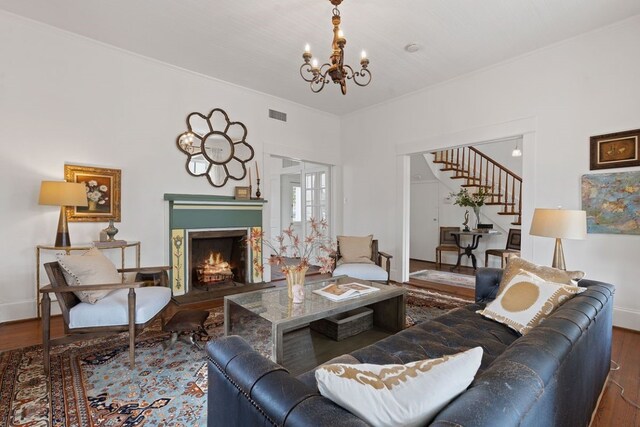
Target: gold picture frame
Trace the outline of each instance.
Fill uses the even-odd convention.
[[[67,220],[70,222],[106,222],[110,220],[117,222],[121,222],[121,170],[65,164],[64,169],[65,180],[69,182],[84,183],[87,185],[87,194],[88,206],[84,207],[69,206],[66,210]]]
[[[640,166],[640,129],[627,131],[595,136],[590,137],[590,170],[606,169],[627,167]]]

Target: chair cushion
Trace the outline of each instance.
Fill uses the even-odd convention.
[[[375,264],[351,263],[343,263],[334,269],[333,276],[346,275],[355,278],[363,280],[386,281],[388,280],[388,275],[386,270]]]
[[[94,304],[80,303],[71,308],[69,315],[69,328],[76,328],[106,326],[119,326],[128,324],[128,289],[119,289],[111,292]],[[135,289],[136,297],[135,324],[141,324],[146,323],[164,308],[171,298],[171,288],[151,286]]]
[[[84,253],[79,255],[73,254],[67,255],[63,253],[56,256],[59,263],[62,268],[65,280],[69,286],[107,284],[122,283],[122,276],[118,272],[114,264],[96,248],[92,248]],[[73,293],[83,302],[86,303],[94,304],[99,300],[109,294],[110,290],[99,290],[97,291],[77,291]]]
[[[372,253],[372,243],[373,235],[363,236],[364,237],[352,236],[339,236],[337,237],[340,253],[342,263],[361,263],[374,264],[371,259]]]

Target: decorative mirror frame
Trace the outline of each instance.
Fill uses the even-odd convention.
[[[211,185],[218,188],[223,187],[231,179],[241,181],[247,176],[247,170],[246,163],[253,159],[254,153],[253,147],[246,142],[247,128],[243,123],[230,121],[226,112],[219,108],[215,108],[206,115],[198,112],[194,112],[188,115],[186,121],[188,130],[177,136],[176,143],[179,150],[187,155],[186,169],[189,174],[196,177],[205,176]],[[222,136],[229,144],[229,158],[221,160],[212,158],[207,152],[205,145],[207,139],[212,136]],[[191,163],[197,155],[208,163],[204,172],[196,173],[190,169]],[[216,171],[223,170],[225,175],[221,182],[215,183],[211,176],[211,172],[214,167]],[[242,136],[239,140],[235,141],[229,136],[229,131],[235,126],[240,128]],[[242,174],[230,171],[229,164],[235,161],[239,162],[242,168]],[[224,119],[224,129],[214,129],[214,122],[222,121],[219,119]],[[193,128],[195,124],[206,125],[207,133]]]

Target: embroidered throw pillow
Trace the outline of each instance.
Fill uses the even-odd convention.
[[[486,306],[484,310],[477,312],[483,316],[504,324],[524,335],[540,323],[562,304],[578,293],[583,292],[586,288],[545,281],[532,273],[521,270],[506,285],[504,289],[497,295],[496,299]]]
[[[66,282],[69,286],[80,285],[112,284],[122,282],[121,274],[117,272],[115,265],[96,248],[93,248],[88,251],[80,255],[72,254],[68,255],[64,254],[58,254],[57,258],[60,265],[62,267]],[[108,290],[98,290],[96,291],[78,291],[73,293],[83,302],[94,304],[112,291]]]
[[[577,281],[584,277],[584,272],[580,271],[567,271],[535,264],[516,256],[511,256],[505,267],[499,287],[498,293],[501,293],[505,287],[512,279],[516,275],[522,270],[532,273],[545,281],[562,284],[573,285],[575,286]]]
[[[355,236],[338,236],[337,238],[340,250],[341,260],[340,258],[341,263],[366,263],[370,264],[375,263],[371,260],[372,250],[372,235],[371,235],[361,237]]]
[[[315,375],[320,393],[337,404],[347,409],[368,423],[375,426],[418,426],[425,425],[454,398],[468,387],[480,366],[483,351],[480,346],[464,352],[435,359],[417,361],[401,365],[347,364],[332,364],[322,366],[316,370]]]

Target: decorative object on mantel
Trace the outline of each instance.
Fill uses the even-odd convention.
[[[313,58],[308,43],[305,47],[305,50],[302,56],[304,61],[300,68],[300,75],[305,81],[310,83],[310,88],[314,93],[318,93],[324,88],[325,84],[331,81],[340,85],[342,94],[346,95],[347,90],[346,85],[346,80],[352,80],[359,86],[367,86],[371,81],[372,76],[368,68],[369,61],[364,50],[362,50],[360,64],[362,68],[360,71],[354,71],[351,66],[344,64],[344,47],[346,44],[346,40],[340,26],[341,19],[338,7],[344,0],[329,0],[334,5],[332,18],[333,30],[332,54],[330,56],[330,62],[318,67],[318,60]]]
[[[477,192],[470,194],[466,188],[461,188],[458,193],[450,193],[450,197],[455,197],[454,205],[458,205],[462,207],[471,207],[473,210],[476,218],[476,222],[475,227],[479,229],[480,219],[480,209],[484,204],[486,198],[490,196],[483,187],[479,187]]]
[[[530,235],[555,238],[555,246],[552,264],[552,268],[557,268],[565,271],[566,269],[561,238],[582,240],[586,238],[587,231],[586,226],[586,212],[582,210],[548,209],[540,208],[536,208],[534,212],[530,231]]]
[[[60,213],[55,242],[55,247],[65,247],[72,246],[69,235],[66,211],[67,207],[87,206],[87,198],[84,184],[59,181],[42,181],[39,196],[39,205],[47,205],[60,206]]]
[[[590,170],[618,168],[627,167],[640,166],[640,129],[627,131],[595,136],[590,137]]]
[[[247,173],[245,163],[250,161],[254,155],[254,150],[246,141],[247,131],[246,126],[240,122],[231,122],[225,111],[219,108],[215,108],[207,115],[195,111],[187,116],[187,131],[177,136],[177,143],[178,149],[187,155],[186,170],[192,176],[205,176],[211,185],[215,187],[223,187],[229,179],[240,181],[244,179]]]
[[[259,199],[261,198],[260,185],[260,178],[258,166],[257,160],[255,163],[256,165],[256,184],[257,182],[256,189],[256,198]]]
[[[587,232],[591,233],[640,235],[640,220],[638,214],[640,210],[640,171],[628,172],[582,175],[582,208],[586,211],[587,219]]]
[[[87,205],[72,207],[68,207],[66,211],[67,219],[73,222],[101,222],[112,219],[118,223],[121,219],[121,198],[120,194],[121,182],[121,170],[65,164],[64,169],[65,180],[69,182],[82,183],[86,186],[86,193]]]
[[[328,223],[324,220],[318,221],[312,217],[309,221],[310,232],[303,240],[296,234],[291,226],[283,230],[281,234],[275,237],[274,242],[264,239],[264,234],[261,229],[252,229],[249,241],[250,245],[254,251],[260,250],[263,242],[273,253],[269,259],[270,265],[278,265],[285,274],[288,288],[288,296],[295,303],[300,303],[304,301],[304,291],[305,275],[311,263],[311,258],[315,256],[315,260],[320,263],[320,273],[327,273],[333,270],[333,258],[329,255],[335,252],[335,246],[325,234],[328,228]],[[301,225],[306,228],[306,223]]]
[[[245,186],[237,186],[235,187],[234,198],[237,200],[250,200],[251,198],[251,187]]]

